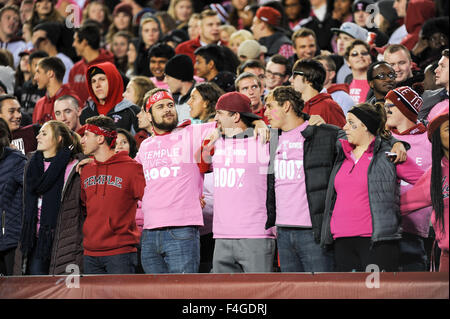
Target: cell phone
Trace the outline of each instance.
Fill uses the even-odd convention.
[[[393,161],[397,158],[397,154],[393,152],[385,152],[386,156],[392,161]]]

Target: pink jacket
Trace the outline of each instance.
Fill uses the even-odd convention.
[[[401,205],[400,207],[402,215],[405,215],[412,211],[431,205],[430,185],[431,181],[431,169],[430,167],[411,189],[401,196]],[[443,250],[449,250],[449,164],[448,160],[444,157],[441,162],[442,168],[442,189],[444,200],[444,226],[445,234],[441,229],[440,225],[437,224],[436,219],[435,212],[433,209],[431,221],[434,228],[438,245]]]

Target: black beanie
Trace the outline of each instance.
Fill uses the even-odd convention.
[[[105,72],[101,69],[98,67],[93,67],[90,71],[89,76],[89,80],[91,80],[94,75],[101,74],[105,74]]]
[[[168,60],[165,67],[165,74],[166,74],[176,79],[187,82],[193,80],[194,70],[191,58],[186,55],[180,54],[175,56]]]
[[[382,0],[377,3],[377,5],[380,13],[390,24],[391,25],[395,23],[398,18],[397,11],[393,8],[394,0]]]

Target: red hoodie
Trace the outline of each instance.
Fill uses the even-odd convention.
[[[410,0],[407,5],[407,9],[405,19],[405,24],[408,35],[400,42],[411,51],[419,39],[419,33],[424,23],[429,19],[435,17],[435,4],[433,0]]]
[[[341,107],[334,101],[328,93],[320,93],[306,102],[304,106],[303,112],[312,115],[320,115],[327,124],[335,125],[341,128],[346,124],[346,119]]]
[[[200,39],[199,35],[196,39],[192,39],[181,43],[176,47],[175,52],[177,55],[182,54],[186,55],[190,57],[193,63],[194,66],[196,61],[194,53],[196,49],[201,47]]]
[[[129,157],[126,152],[122,151],[114,155],[105,162],[94,161],[83,168],[81,175],[81,199],[86,209],[86,218],[83,228],[83,237],[84,254],[91,256],[107,256],[128,253],[137,251],[135,245],[139,244],[139,233],[135,220],[138,200],[141,200],[144,193],[145,181],[142,165]]]
[[[71,88],[68,84],[63,84],[53,97],[49,97],[48,92],[41,98],[37,101],[33,113],[32,118],[32,122],[41,124],[41,125],[50,120],[56,119],[54,112],[54,102],[60,97],[64,95],[70,95],[75,97],[79,102],[82,107],[81,102],[79,98],[76,93]]]
[[[105,115],[113,108],[124,99],[122,95],[124,90],[122,77],[114,64],[109,62],[104,62],[102,63],[94,64],[90,66],[87,70],[85,77],[88,84],[87,86],[89,95],[94,102],[97,108],[99,114]],[[105,104],[101,104],[95,95],[92,89],[91,80],[89,74],[93,68],[99,68],[104,71],[108,81],[108,92]]]
[[[86,60],[82,59],[75,64],[70,71],[69,76],[69,84],[72,89],[76,92],[80,99],[82,104],[83,107],[85,103],[89,96],[87,84],[86,79],[86,74],[87,70],[90,66],[104,62],[109,62],[114,63],[114,57],[112,53],[104,49],[100,49],[100,54],[97,58],[92,61],[88,63]]]

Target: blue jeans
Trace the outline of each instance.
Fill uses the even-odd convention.
[[[334,256],[332,250],[328,251],[320,247],[320,244],[315,242],[312,229],[295,228],[285,227],[277,227],[277,241],[281,272],[334,272]]]
[[[186,226],[188,227],[169,227],[161,229],[144,229],[141,238],[141,260],[144,271],[148,274],[161,273],[196,273],[199,271],[200,257],[200,237],[198,227]]]
[[[115,255],[107,256],[89,256],[85,255],[83,256],[84,268],[84,274],[134,274],[136,270],[137,262],[137,255],[136,251],[131,253],[127,253]]]

